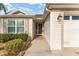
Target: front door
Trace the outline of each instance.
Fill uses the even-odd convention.
[[[42,33],[42,23],[36,23],[36,35],[41,35]]]

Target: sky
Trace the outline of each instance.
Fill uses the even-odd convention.
[[[12,11],[10,10],[20,9],[31,15],[39,14],[43,14],[45,8],[45,4],[41,3],[36,4],[32,3],[3,3],[6,7],[7,8],[7,12]],[[3,12],[2,10],[0,14],[3,14]]]

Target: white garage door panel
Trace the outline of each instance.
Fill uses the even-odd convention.
[[[65,21],[64,22],[64,47],[79,47],[79,20],[67,20]]]

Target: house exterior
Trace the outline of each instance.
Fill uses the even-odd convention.
[[[0,33],[28,33],[31,38],[32,36],[32,16],[28,15],[29,14],[24,12],[24,11],[17,9],[19,10],[15,10],[11,11],[5,15],[0,15]]]
[[[79,26],[78,28],[79,22],[79,4],[60,4],[54,3],[56,4],[52,3],[51,4],[47,4],[46,12],[45,13],[47,14],[45,19],[44,17],[45,22],[44,23],[44,30],[43,34],[47,40],[49,44],[50,48],[50,50],[61,50],[65,48],[66,47],[73,47],[78,48],[79,46]]]
[[[49,43],[50,49],[51,50],[61,50],[65,48],[63,47],[79,47],[79,26],[78,28],[79,22],[79,4],[64,4],[50,3],[52,4],[47,4],[43,15],[28,15],[28,13],[26,13],[20,10],[16,10],[11,12],[6,15],[0,15],[0,33],[28,33],[28,34],[31,38],[32,40],[35,36],[40,35],[44,36],[48,43]]]

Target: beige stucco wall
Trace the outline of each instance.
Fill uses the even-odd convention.
[[[62,33],[62,28],[61,30],[62,24],[62,18],[60,23],[57,19],[60,13],[63,17],[63,12],[57,12],[53,11],[49,14],[51,14],[50,21],[50,28],[51,26],[50,31],[50,44],[51,50],[61,50],[62,48],[62,35],[61,37]]]
[[[64,10],[63,13],[64,11],[64,15],[75,16],[79,16],[79,11],[77,10],[70,11],[72,10],[68,11]]]
[[[30,30],[28,30],[30,38],[33,39],[34,35],[33,34],[33,19],[31,17],[29,20],[28,18],[29,22],[29,25],[28,23],[29,29]]]
[[[24,24],[25,27],[25,32],[28,33],[29,33],[29,20],[31,20],[26,18],[24,19],[25,23],[24,21],[25,25]]]
[[[50,44],[50,15],[46,17],[48,18],[45,19],[45,22],[43,28],[43,37],[44,35],[46,39],[49,44]]]
[[[33,19],[33,38],[35,38],[36,34],[36,23]]]
[[[0,18],[0,33],[7,33],[8,29],[7,28],[7,24],[8,18]]]
[[[46,18],[46,20],[44,24],[44,35],[45,36],[47,41],[48,41],[50,48],[50,50],[61,50],[62,49],[62,36],[61,36],[62,35],[62,29],[61,28],[62,27],[62,21],[60,22],[57,19],[60,13],[63,16],[63,12],[56,12],[56,11],[52,11],[50,12],[50,16]],[[62,20],[64,20],[62,19]]]

